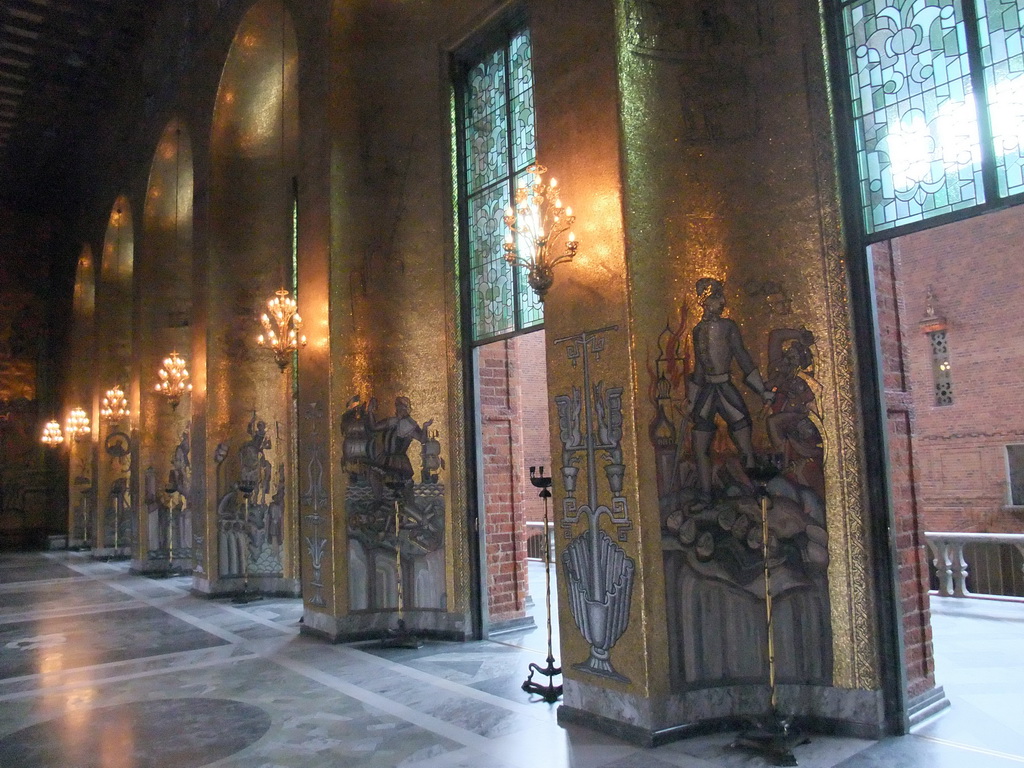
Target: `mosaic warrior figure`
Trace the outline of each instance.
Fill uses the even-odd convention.
[[[241,482],[240,486],[244,492],[251,494],[255,493],[254,499],[261,504],[270,491],[271,472],[272,468],[266,456],[266,451],[271,449],[272,445],[265,422],[257,419],[255,410],[247,428],[250,439],[240,447],[241,473]]]
[[[376,399],[371,399],[367,413],[370,432],[380,435],[380,450],[370,467],[383,476],[384,480],[407,484],[413,479],[414,471],[407,452],[413,440],[423,443],[429,439],[428,431],[434,420],[428,420],[422,427],[411,417],[411,403],[408,397],[400,396],[395,399],[395,415],[382,420],[376,420]]]
[[[692,336],[695,361],[693,372],[687,384],[692,425],[692,444],[702,501],[710,501],[712,484],[711,444],[717,431],[716,416],[721,416],[728,427],[732,440],[740,452],[746,468],[752,468],[755,462],[750,414],[742,396],[731,380],[733,361],[739,365],[746,384],[766,402],[774,400],[774,394],[766,388],[761,376],[743,342],[738,326],[733,320],[721,317],[726,305],[723,282],[705,277],[696,281],[696,293],[703,312],[702,318],[694,328]]]

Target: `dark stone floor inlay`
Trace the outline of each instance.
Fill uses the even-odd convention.
[[[123,768],[197,768],[236,753],[260,739],[271,725],[271,718],[264,710],[253,705],[227,699],[181,698],[137,702],[77,712],[25,728],[0,739],[0,765],[24,768],[51,768],[55,766],[74,766],[78,768],[105,768],[113,764]]]

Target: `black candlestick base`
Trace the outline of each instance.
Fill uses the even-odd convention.
[[[554,657],[547,656],[547,666],[543,668],[534,663],[529,664],[530,671],[527,680],[523,682],[521,687],[523,691],[541,696],[545,701],[552,703],[558,700],[562,695],[563,685],[554,685],[553,677],[562,673],[561,667],[554,667]],[[548,678],[547,685],[532,681],[535,672]]]
[[[754,727],[740,734],[731,746],[757,753],[773,766],[797,766],[798,762],[792,751],[793,747],[807,743],[811,740],[792,727],[791,718],[784,718],[775,713],[772,713],[754,723]]]
[[[395,648],[418,649],[422,647],[423,643],[415,634],[408,629],[404,620],[399,618],[396,630],[389,630],[388,636],[383,639],[380,644],[380,648]]]
[[[249,591],[247,582],[243,588],[242,593],[234,596],[231,602],[234,604],[249,604],[247,603],[258,601],[263,599],[262,595]]]

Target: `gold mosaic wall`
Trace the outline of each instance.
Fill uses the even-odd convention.
[[[164,397],[154,391],[162,361],[174,350],[185,359],[191,372],[196,370],[191,348],[192,320],[192,221],[193,175],[191,141],[187,130],[178,120],[172,120],[164,129],[152,159],[142,224],[145,249],[140,250],[137,267],[139,284],[148,287],[139,293],[138,363],[136,379],[133,383],[133,420],[138,427],[139,443],[139,464],[133,493],[139,521],[135,557],[141,561],[147,560],[147,551],[158,548],[156,542],[149,541],[150,527],[146,496],[146,471],[152,467],[158,490],[166,485],[174,451],[191,425],[191,396],[185,396],[174,410]]]
[[[694,283],[705,275],[725,281],[729,317],[737,322],[756,363],[764,370],[768,331],[778,327],[806,327],[815,335],[815,368],[823,430],[831,624],[834,641],[834,685],[869,690],[879,685],[866,543],[847,292],[831,134],[817,5],[809,2],[725,2],[714,5],[681,2],[670,9],[648,0],[623,0],[619,3],[620,73],[628,187],[626,212],[633,325],[631,345],[640,359],[635,384],[642,390],[648,379],[642,359],[657,357],[656,343],[667,323],[677,324],[682,304],[697,312]],[[657,506],[653,470],[642,479],[641,498],[648,506]],[[640,440],[640,464],[653,467],[655,458],[649,441]],[[749,399],[756,434],[765,435],[761,407]],[[644,425],[655,415],[652,404],[640,404],[637,419]]]
[[[287,288],[291,253],[292,185],[298,148],[297,45],[291,19],[280,2],[265,0],[252,5],[239,25],[223,68],[212,122],[209,239],[206,273],[207,326],[198,330],[206,333],[206,450],[212,454],[220,442],[229,444],[222,466],[213,461],[206,466],[207,510],[205,562],[212,577],[217,573],[216,489],[225,494],[242,471],[239,447],[250,438],[247,430],[253,418],[265,422],[272,445],[267,452],[275,490],[284,466],[285,502],[284,539],[281,556],[284,578],[296,578],[297,561],[294,520],[297,503],[297,479],[293,465],[291,376],[280,372],[270,351],[258,348],[259,317],[267,300],[282,286]]]

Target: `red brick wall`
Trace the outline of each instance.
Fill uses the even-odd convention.
[[[928,588],[927,556],[916,486],[916,469],[918,462],[912,439],[916,410],[907,369],[907,327],[899,252],[888,243],[872,245],[870,252],[875,272],[877,313],[879,327],[889,444],[889,464],[891,472],[898,568],[899,592],[903,618],[904,650],[908,682],[907,695],[913,698],[935,686]]]
[[[543,521],[543,502],[529,480],[529,466],[544,467],[545,474],[551,474],[545,342],[543,330],[482,346],[478,350],[478,379],[481,425],[483,501],[482,522],[485,528],[485,543],[489,615],[492,623],[525,617],[525,600],[528,592],[526,520]]]
[[[545,333],[541,330],[514,338],[516,366],[512,372],[512,386],[517,388],[519,397],[518,420],[521,429],[522,463],[527,469],[531,466],[542,467],[548,476],[552,475],[546,366]],[[544,507],[537,490],[527,482],[524,486],[525,520],[533,522],[542,522]]]
[[[481,520],[484,530],[489,615],[491,624],[524,616],[527,587],[526,553],[522,477],[525,471],[522,458],[522,431],[518,425],[519,400],[518,389],[511,381],[516,365],[516,340],[493,342],[478,348],[478,385],[481,420],[483,506]]]
[[[907,368],[915,411],[913,443],[918,471],[920,513],[927,530],[1010,532],[1024,532],[1024,511],[1008,511],[1005,444],[1024,442],[1024,322],[1018,295],[1024,282],[1024,207],[1019,206],[900,238],[897,243],[906,308]],[[948,406],[935,406],[930,342],[917,323],[924,317],[928,285],[934,288],[936,314],[946,316],[954,402]]]

